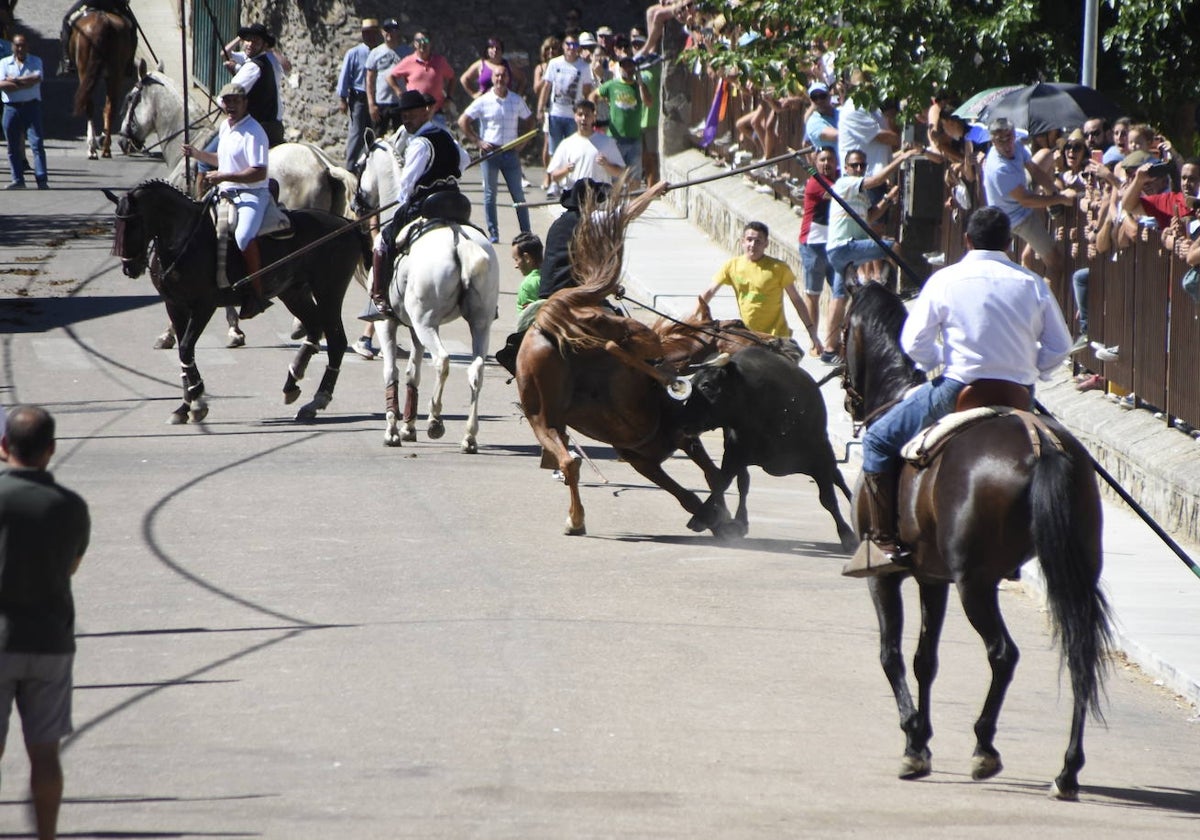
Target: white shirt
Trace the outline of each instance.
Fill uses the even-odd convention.
[[[854,240],[870,239],[869,235],[842,207],[838,202],[831,199],[829,210],[829,222],[827,247],[832,248]],[[863,188],[864,177],[844,175],[833,184],[833,192],[843,199],[861,218],[866,219],[869,212],[870,197]],[[810,232],[810,245],[812,241]]]
[[[504,98],[500,99],[493,88],[471,102],[464,112],[467,118],[479,122],[479,136],[482,141],[495,145],[503,145],[518,139],[520,120],[528,118],[533,115],[524,99],[510,90]]]
[[[218,151],[218,170],[225,172],[239,172],[252,167],[263,167],[265,174],[268,162],[268,141],[264,128],[248,114],[231,127],[227,118],[220,123]],[[221,192],[240,189],[265,189],[268,185],[268,179],[265,175],[260,181],[244,183],[222,182]]]
[[[24,76],[34,76],[43,77],[43,66],[39,57],[28,53],[24,62],[18,62],[15,55],[11,55],[0,60],[0,78],[7,79],[14,79]],[[0,92],[0,100],[6,103],[19,103],[40,100],[40,79],[38,84],[25,88]]]
[[[231,79],[231,83],[240,84],[248,93],[261,76],[261,70],[257,63],[251,60],[247,54],[239,51],[230,53],[230,58],[239,68]],[[275,77],[277,100],[277,110],[276,119],[282,121],[284,116],[284,81],[285,75],[279,60],[272,50],[266,50],[265,54],[273,69]]]
[[[584,98],[583,87],[595,84],[589,63],[580,58],[569,64],[563,56],[558,56],[550,61],[543,76],[543,82],[550,86],[548,115],[558,117],[573,117],[575,104]]]
[[[597,132],[586,138],[577,132],[561,140],[546,170],[555,171],[568,165],[572,167],[564,181],[564,190],[580,180],[589,179],[605,184],[611,184],[613,180],[611,175],[595,161],[599,155],[604,155],[610,163],[624,168],[626,164],[615,141],[608,135]]]
[[[932,274],[911,307],[901,335],[901,345],[921,370],[930,371],[943,364],[945,377],[967,383],[984,378],[1000,379],[1031,386],[1038,378],[1045,380],[1069,356],[1071,338],[1059,306],[1043,278],[1009,260],[1003,251],[968,251],[959,262]]]
[[[839,109],[838,124],[838,148],[839,168],[844,170],[846,153],[857,148],[866,154],[866,165],[864,175],[869,176],[875,174],[889,163],[892,157],[892,150],[887,144],[875,139],[880,132],[888,128],[880,110],[868,111],[857,107],[851,98]]]

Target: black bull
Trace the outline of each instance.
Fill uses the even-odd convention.
[[[745,530],[748,524],[746,501],[749,488],[749,466],[754,465],[775,476],[802,474],[812,477],[818,485],[821,505],[834,517],[843,550],[852,551],[858,540],[840,513],[834,488],[840,488],[848,500],[851,495],[838,467],[827,433],[827,414],[822,396],[814,380],[793,361],[768,349],[751,347],[732,355],[724,365],[706,367],[692,377],[692,393],[682,406],[678,419],[684,431],[691,434],[722,427],[724,435],[724,453],[720,470],[721,479],[705,506],[721,505],[724,492],[736,476],[739,498],[735,521]]]

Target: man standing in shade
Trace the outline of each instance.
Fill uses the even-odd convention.
[[[3,127],[12,180],[4,189],[24,189],[26,163],[24,150],[26,138],[34,156],[34,170],[38,189],[48,189],[48,175],[43,139],[41,99],[41,84],[43,77],[42,61],[36,56],[29,54],[25,34],[16,34],[12,39],[13,54],[0,60],[0,99],[3,103]]]
[[[378,135],[388,134],[399,128],[402,124],[397,106],[399,95],[388,83],[387,78],[390,71],[402,58],[412,53],[412,47],[403,44],[399,21],[389,18],[383,22],[382,27],[384,42],[373,48],[368,55],[366,73],[366,90],[371,124]]]
[[[90,517],[87,504],[75,493],[57,484],[47,468],[55,450],[55,423],[50,414],[40,407],[24,405],[13,408],[0,441],[0,452],[8,466],[0,475],[0,755],[6,745],[12,705],[17,704],[30,766],[30,787],[38,838],[55,838],[63,791],[63,773],[59,755],[61,739],[73,731],[71,716],[72,674],[75,649],[75,612],[70,582],[87,549],[90,537]]]
[[[446,121],[442,109],[451,86],[457,79],[451,66],[445,57],[432,51],[431,40],[426,31],[418,30],[414,36],[412,44],[414,52],[400,60],[387,75],[389,83],[398,95],[406,89],[413,90],[431,97],[434,102],[431,117],[441,129],[446,127]]]
[[[373,18],[364,18],[361,27],[361,43],[350,49],[344,57],[338,79],[337,88],[342,113],[349,115],[346,161],[346,168],[353,171],[362,151],[364,142],[363,133],[371,124],[371,118],[366,90],[366,76],[368,60],[371,50],[382,42],[378,21]]]
[[[523,98],[509,90],[509,68],[501,67],[492,70],[492,88],[474,100],[458,119],[459,128],[469,141],[477,144],[483,157],[481,165],[485,216],[490,241],[498,244],[499,236],[496,203],[496,190],[499,176],[503,174],[511,198],[517,205],[516,210],[521,233],[530,233],[530,215],[525,206],[519,148],[500,149],[518,139],[523,125],[531,121],[532,113]],[[476,120],[479,124],[477,132],[473,124]]]

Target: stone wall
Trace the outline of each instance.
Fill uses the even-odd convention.
[[[416,29],[428,29],[435,51],[445,55],[458,75],[475,60],[488,36],[503,39],[511,62],[518,63],[536,57],[541,42],[547,35],[561,31],[567,10],[576,5],[583,10],[583,26],[592,29],[605,23],[618,30],[630,27],[644,15],[644,4],[633,0],[604,0],[588,4],[542,0],[450,0],[420,3],[368,0],[243,0],[243,21],[263,21],[278,38],[280,47],[291,60],[294,67],[286,86],[286,121],[289,139],[310,141],[328,150],[337,160],[345,146],[346,118],[341,114],[335,88],[344,53],[360,41],[360,22],[363,17],[397,18],[407,40]],[[468,99],[459,87],[453,97],[461,107]]]

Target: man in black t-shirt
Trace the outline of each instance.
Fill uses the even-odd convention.
[[[11,707],[16,699],[32,773],[30,784],[39,837],[54,837],[63,789],[59,747],[61,739],[72,731],[71,712],[72,671],[75,648],[74,605],[70,582],[88,546],[91,531],[88,507],[79,495],[58,485],[46,469],[55,449],[55,420],[42,408],[24,405],[10,411],[0,447],[9,467],[0,473],[0,756],[6,743]]]

